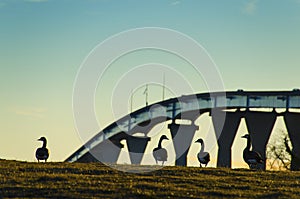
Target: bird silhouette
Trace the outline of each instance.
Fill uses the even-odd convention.
[[[46,149],[47,141],[45,137],[42,137],[38,139],[38,141],[42,141],[43,143],[42,147],[41,147],[36,150],[36,154],[35,154],[38,161],[39,162],[40,160],[44,160],[46,162],[49,156],[49,152],[47,148]]]
[[[201,148],[199,153],[197,155],[198,160],[200,164],[200,167],[202,167],[202,164],[205,164],[205,168],[206,167],[210,160],[210,154],[208,152],[204,152],[204,149],[205,147],[203,139],[199,138],[201,139],[199,139],[194,143],[199,143],[201,144]]]
[[[261,156],[258,152],[252,150],[252,151],[250,150],[251,144],[251,138],[249,134],[245,134],[245,135],[241,137],[247,139],[247,144],[244,150],[243,151],[243,157],[244,161],[248,164],[250,169],[256,168],[257,165],[262,163],[264,162]]]
[[[158,147],[154,148],[153,151],[153,155],[157,165],[158,163],[158,161],[162,161],[162,165],[164,165],[164,162],[167,161],[168,156],[167,151],[165,148],[162,148],[162,141],[165,140],[169,140],[166,135],[162,135],[160,138],[158,145]]]

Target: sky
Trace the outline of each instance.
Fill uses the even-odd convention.
[[[197,41],[208,53],[216,65],[222,78],[225,90],[291,90],[300,86],[300,38],[300,0],[230,0],[226,1],[184,0],[155,0],[151,1],[127,0],[0,0],[0,130],[0,158],[30,161],[36,161],[34,155],[35,149],[41,145],[37,140],[40,136],[46,136],[51,154],[49,161],[63,161],[82,145],[85,141],[77,130],[73,117],[72,100],[73,87],[80,67],[91,51],[100,43],[114,35],[131,29],[147,27],[158,27],[178,31]],[[181,60],[165,52],[150,50],[144,50],[125,55],[112,64],[112,69],[106,73],[104,86],[108,91],[123,73],[135,66],[144,63],[161,62],[177,69],[196,86],[197,79],[193,75],[193,71]],[[117,119],[106,111],[111,105],[110,99],[103,93],[99,86],[95,96],[96,114],[102,116],[101,128],[90,133],[94,134]],[[145,105],[144,85],[134,88],[133,110],[141,108]],[[160,88],[154,85],[149,85],[149,104],[162,100]],[[130,111],[129,99],[116,98],[116,103]],[[195,87],[194,92],[207,92],[204,79],[200,79],[200,83]],[[234,143],[233,149],[246,146],[244,142],[237,139]],[[205,120],[203,130],[210,122],[208,116],[202,116],[199,120]],[[165,98],[175,97],[171,90],[167,90]],[[240,153],[234,152],[235,161],[239,162],[241,158]],[[237,137],[246,130],[242,122]],[[167,85],[172,79],[167,73],[165,79]],[[120,162],[126,162],[123,149]],[[276,125],[280,128],[285,128],[280,120]],[[168,134],[164,126],[162,132]],[[170,143],[168,150],[173,151]],[[193,145],[195,151],[200,149]]]

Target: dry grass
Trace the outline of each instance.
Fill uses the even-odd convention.
[[[278,171],[272,171],[263,172],[240,169],[233,170],[229,169],[173,167],[166,167],[156,171],[138,174],[122,172],[99,163],[34,163],[0,160],[0,197],[11,198],[145,198],[232,198],[300,198],[300,172]],[[117,165],[113,166],[123,170],[142,171],[152,170],[154,166],[144,166]]]

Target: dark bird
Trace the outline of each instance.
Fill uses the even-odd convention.
[[[42,141],[43,143],[42,147],[37,149],[36,152],[36,154],[35,154],[38,161],[39,162],[41,160],[45,160],[45,162],[46,162],[49,156],[49,152],[47,148],[46,149],[47,141],[45,137],[40,137],[42,138],[38,139],[38,141]]]
[[[251,138],[249,134],[245,134],[242,138],[246,138],[247,140],[247,145],[243,152],[243,157],[244,161],[248,164],[250,169],[254,168],[259,164],[263,163],[264,162],[261,156],[258,152],[251,150],[253,151],[250,151],[251,143]]]
[[[201,144],[201,148],[199,153],[197,155],[198,161],[199,159],[200,167],[202,167],[201,163],[202,164],[205,164],[205,168],[206,167],[210,160],[210,154],[208,152],[204,152],[204,149],[205,147],[203,139],[199,139],[194,143],[199,143]]]
[[[166,160],[167,161],[168,156],[167,151],[165,148],[162,148],[162,142],[164,139],[169,140],[166,135],[162,135],[160,138],[158,145],[158,147],[154,148],[153,151],[153,155],[155,159],[157,165],[158,163],[158,161],[162,161],[162,166]]]

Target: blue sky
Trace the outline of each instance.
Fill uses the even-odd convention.
[[[34,161],[34,149],[40,145],[36,140],[42,135],[48,136],[52,161],[61,161],[76,150],[82,143],[75,129],[72,110],[72,91],[77,72],[84,59],[95,46],[110,36],[129,29],[145,27],[158,27],[174,29],[187,35],[199,42],[208,52],[218,67],[227,90],[235,90],[241,88],[245,90],[290,90],[300,86],[300,57],[300,0],[235,0],[221,1],[213,0],[209,1],[201,0],[158,0],[150,1],[128,0],[119,1],[109,0],[0,0],[0,110],[0,135],[0,158]],[[106,123],[113,122],[107,119]],[[137,106],[141,106],[142,101]]]

